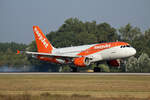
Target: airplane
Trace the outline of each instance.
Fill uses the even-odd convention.
[[[33,52],[25,51],[26,54],[33,55],[38,59],[43,61],[47,61],[52,63],[63,64],[73,64],[78,67],[84,67],[88,66],[93,63],[104,61],[108,61],[112,66],[117,66],[119,65],[116,59],[126,58],[132,56],[136,54],[136,51],[132,46],[125,42],[118,42],[120,41],[114,42],[103,43],[93,44],[89,45],[75,46],[60,48],[56,48],[50,43],[46,37],[42,32],[38,26],[33,26],[33,30],[36,42],[38,52]],[[20,53],[19,50],[18,53]]]

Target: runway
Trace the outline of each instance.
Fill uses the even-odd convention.
[[[142,75],[146,76],[150,76],[150,73],[60,73],[56,72],[58,73],[50,72],[22,72],[24,73],[20,72],[14,72],[6,73],[8,72],[3,72],[1,73],[0,74],[1,75],[33,75],[31,74],[36,75],[126,75],[126,76],[130,75],[128,76],[133,75],[135,75],[144,76]]]

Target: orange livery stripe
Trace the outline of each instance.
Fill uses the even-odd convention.
[[[76,55],[78,55],[85,56],[99,52],[103,50],[107,49],[118,46],[124,45],[128,45],[128,43],[122,42],[111,42],[109,43],[105,43],[97,44],[89,48],[84,51],[83,51]]]

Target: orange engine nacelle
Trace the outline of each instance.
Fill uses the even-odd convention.
[[[39,60],[46,61],[59,64],[65,64],[66,62],[67,61],[60,59],[55,58],[57,57],[51,57],[53,58],[49,57],[38,56],[38,58]]]
[[[90,62],[88,58],[82,57],[78,57],[80,58],[75,58],[74,61],[74,63],[76,66],[83,67],[90,65]]]

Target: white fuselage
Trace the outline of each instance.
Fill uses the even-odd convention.
[[[91,62],[93,62],[105,60],[110,60],[124,58],[132,56],[136,53],[136,50],[132,47],[125,47],[121,48],[121,46],[117,46],[109,48],[108,48],[95,53],[84,56],[85,57],[92,58]],[[58,48],[52,51],[54,52],[51,53],[58,54],[62,54],[73,55],[77,55],[81,52],[84,51],[89,48],[97,44],[93,44],[91,45],[75,46],[63,48]]]

